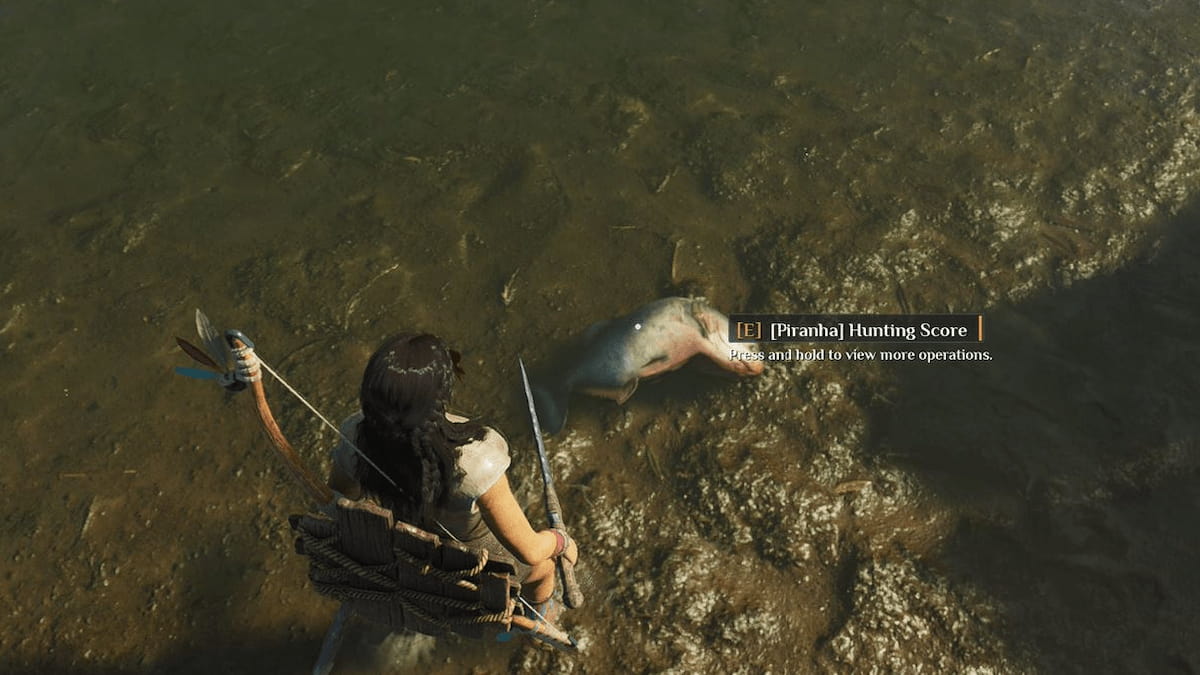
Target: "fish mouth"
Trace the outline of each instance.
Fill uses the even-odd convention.
[[[747,376],[756,376],[761,374],[765,368],[765,364],[761,361],[754,360],[756,361],[739,361],[741,368],[740,375]]]
[[[754,345],[739,344],[736,350],[728,341],[717,347],[718,351],[725,357],[720,359],[712,358],[713,363],[722,371],[740,377],[746,377],[759,375],[764,371],[765,365],[763,361],[755,359],[730,358],[730,353],[736,351],[740,353],[749,354],[757,352],[758,347]]]
[[[756,360],[728,359],[724,365],[725,369],[741,377],[758,376],[764,371],[765,366],[762,361]]]

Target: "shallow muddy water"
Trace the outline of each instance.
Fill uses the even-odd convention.
[[[587,325],[667,295],[700,294],[727,312],[984,312],[990,363],[778,363],[757,379],[731,383],[687,369],[642,386],[626,405],[575,396],[565,432],[548,440],[568,523],[581,543],[586,606],[565,618],[586,649],[574,658],[519,646],[382,636],[355,624],[337,672],[1195,672],[1200,666],[1200,545],[1197,348],[1200,241],[1200,9],[1190,2],[917,2],[443,3],[413,7],[287,3],[181,5],[143,2],[23,2],[0,5],[0,420],[0,501],[3,517],[0,658],[6,672],[305,672],[337,607],[311,591],[285,519],[307,505],[272,454],[245,400],[170,372],[188,364],[172,337],[191,338],[194,308],[253,337],[263,358],[333,419],[353,412],[362,364],[385,335],[411,328],[439,333],[466,357],[456,405],[504,430],[514,451],[510,476],[535,519],[540,485],[515,359],[540,362]],[[270,388],[277,415],[307,462],[324,471],[333,436],[279,387]]]

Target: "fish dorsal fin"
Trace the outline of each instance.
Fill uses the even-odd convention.
[[[697,326],[700,333],[701,337],[707,339],[709,335],[709,328],[701,317],[709,310],[710,307],[704,298],[692,298],[690,305],[690,317]]]

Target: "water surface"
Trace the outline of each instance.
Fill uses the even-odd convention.
[[[566,619],[587,650],[573,659],[520,646],[390,640],[377,649],[361,626],[345,656],[346,671],[521,672],[1190,672],[1198,669],[1197,493],[1196,200],[1200,177],[1196,6],[1186,2],[854,2],[764,2],[367,4],[352,8],[316,3],[11,3],[0,11],[0,416],[10,423],[0,443],[5,568],[0,658],[18,669],[87,672],[292,672],[308,668],[335,608],[308,589],[284,519],[306,505],[271,454],[244,400],[172,375],[195,306],[254,337],[263,356],[333,418],[352,412],[361,365],[382,337],[407,328],[437,331],[467,356],[458,405],[504,429],[514,449],[513,480],[533,505],[539,484],[514,361],[538,360],[585,326],[668,294],[700,293],[728,312],[987,312],[992,363],[955,365],[783,364],[753,382],[731,383],[684,372],[643,387],[627,406],[575,398],[567,432],[549,443],[569,521],[583,548],[587,606]],[[279,389],[271,390],[281,420],[306,459],[321,469],[332,437]]]

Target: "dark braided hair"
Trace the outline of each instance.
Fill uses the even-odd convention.
[[[441,502],[447,482],[452,478],[442,457],[455,457],[455,448],[484,437],[487,430],[477,422],[454,423],[446,419],[445,414],[457,368],[457,354],[450,351],[438,337],[427,334],[401,334],[389,338],[373,355],[365,368],[360,394],[364,418],[359,427],[356,442],[360,450],[395,482],[395,487],[368,462],[359,462],[355,476],[367,494],[402,520],[420,523],[428,508]]]

